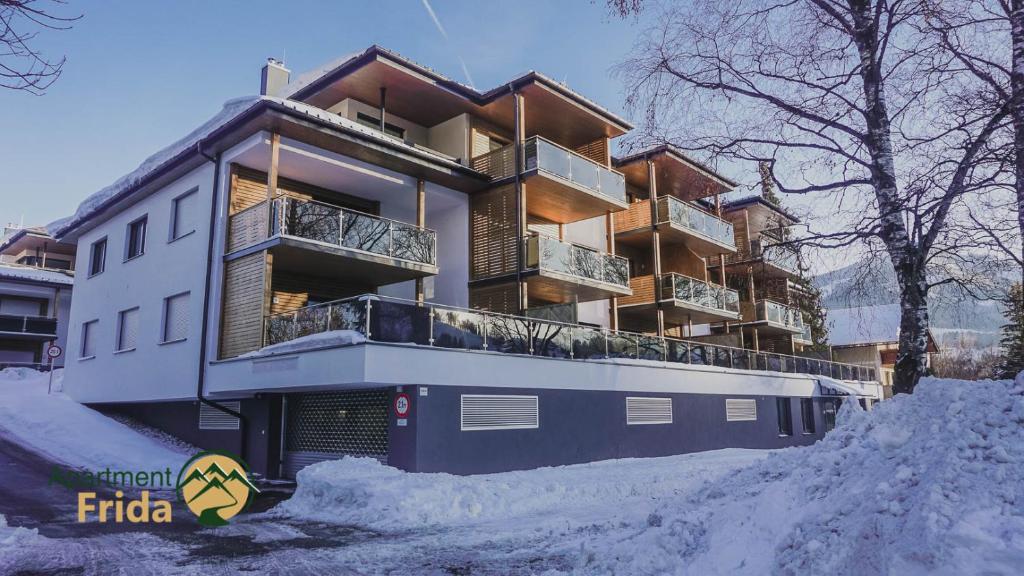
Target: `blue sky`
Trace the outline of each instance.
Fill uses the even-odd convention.
[[[284,59],[294,74],[377,43],[461,81],[466,81],[458,57],[462,56],[477,88],[491,88],[530,68],[546,73],[613,111],[624,114],[621,82],[609,76],[609,69],[628,53],[641,24],[610,17],[602,0],[488,2],[465,0],[431,0],[433,8],[449,37],[442,38],[421,0],[389,0],[358,2],[184,1],[162,4],[134,1],[72,2],[63,13],[81,12],[84,16],[70,31],[41,34],[37,45],[51,55],[67,54],[64,76],[42,97],[6,90],[0,91],[0,223],[24,221],[27,225],[45,223],[72,212],[80,200],[137,166],[145,157],[181,137],[215,113],[227,99],[258,92],[260,68],[268,55]]]

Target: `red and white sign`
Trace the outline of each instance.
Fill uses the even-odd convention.
[[[409,395],[405,393],[401,393],[395,396],[394,406],[397,417],[404,418],[409,414],[411,403]]]
[[[57,345],[53,344],[47,348],[47,356],[52,359],[62,356],[63,351],[61,347]]]

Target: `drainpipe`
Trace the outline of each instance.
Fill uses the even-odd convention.
[[[380,118],[380,130],[383,134],[385,132],[385,128],[386,122],[385,118],[386,110],[386,87],[381,86],[379,90],[380,90],[380,104],[379,108]]]
[[[196,147],[199,154],[214,164],[214,176],[208,234],[208,256],[206,268],[206,280],[204,285],[203,312],[201,327],[199,362],[196,397],[199,402],[226,414],[238,418],[240,425],[240,457],[246,460],[248,422],[246,417],[239,411],[234,410],[208,399],[204,395],[207,359],[207,340],[209,328],[208,314],[210,301],[212,264],[214,257],[214,243],[217,206],[220,185],[220,153],[213,157],[204,152],[201,140]]]

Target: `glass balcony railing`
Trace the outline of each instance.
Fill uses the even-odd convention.
[[[813,344],[812,334],[810,325],[804,324],[803,329],[801,333],[795,336],[795,341],[806,344]]]
[[[757,302],[756,311],[758,321],[763,321],[803,331],[804,325],[801,314],[799,310],[770,300],[761,300]]]
[[[538,170],[571,182],[596,194],[625,205],[627,201],[624,175],[599,164],[585,157],[538,136],[534,136],[526,140],[524,149],[525,171]]]
[[[356,250],[422,264],[436,265],[436,235],[434,231],[409,224],[323,203],[285,197],[274,200],[274,234],[297,237]]]
[[[624,358],[752,370],[823,375],[842,380],[875,381],[875,369],[811,358],[762,352],[670,338],[666,338],[527,317],[500,314],[372,295],[364,295],[267,316],[265,320],[264,345],[271,345],[326,331],[346,330],[360,333],[370,342],[403,343],[437,348],[471,350],[581,360]]]
[[[17,334],[48,335],[56,336],[57,328],[57,319],[48,317],[0,314],[0,332]]]
[[[539,233],[526,238],[527,268],[564,274],[587,280],[592,280],[629,288],[628,260],[622,257],[606,253],[587,247],[562,241]]]
[[[662,298],[670,298],[706,308],[731,313],[738,314],[740,310],[739,295],[737,291],[708,283],[704,281],[674,273],[661,276],[661,290]]]
[[[732,222],[728,222],[695,207],[688,203],[671,196],[666,196],[658,199],[658,213],[659,223],[669,223],[687,230],[717,243],[726,245],[735,249],[735,240]]]
[[[795,247],[788,245],[780,245],[764,244],[758,240],[751,240],[751,254],[753,258],[761,258],[766,262],[774,266],[795,274],[799,274],[800,270],[799,264],[800,260],[799,252]]]

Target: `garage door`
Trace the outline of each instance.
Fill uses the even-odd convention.
[[[374,457],[387,463],[389,389],[364,390],[287,395],[285,402],[285,446],[282,472],[284,476],[294,478],[297,472],[308,465],[325,460],[337,459],[347,455]]]

